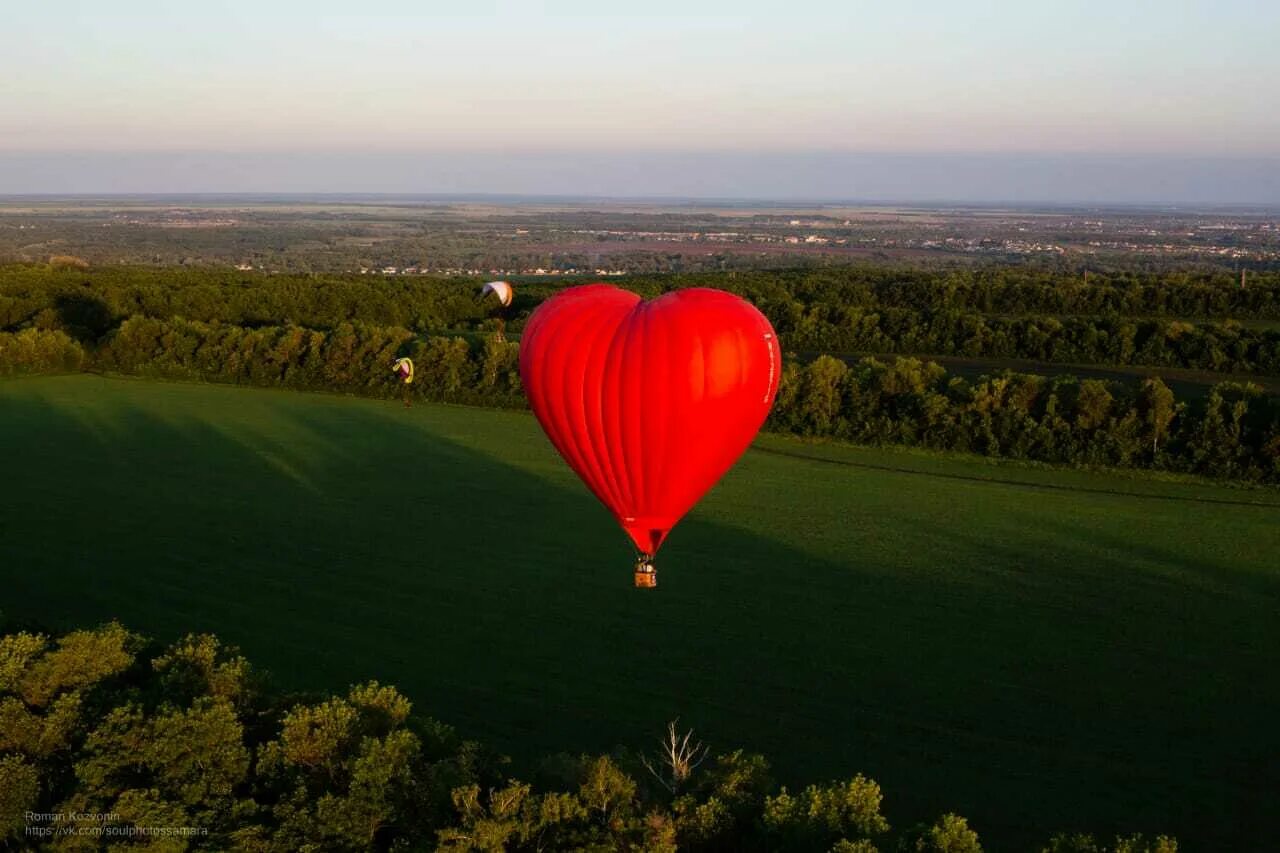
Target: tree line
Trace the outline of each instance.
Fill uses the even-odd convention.
[[[933,363],[910,358],[843,360],[824,355],[807,362],[787,359],[768,430],[871,444],[916,446],[1062,464],[1152,469],[1267,483],[1280,483],[1280,402],[1247,383],[1226,382],[1214,386],[1204,399],[1180,399],[1157,377],[1139,385],[1008,372],[968,381]],[[345,323],[327,331],[291,326],[242,327],[185,320],[136,317],[126,321],[95,347],[86,348],[59,331],[0,334],[0,373],[65,371],[79,367],[142,376],[391,397],[402,391],[389,369],[396,356],[409,355],[418,367],[410,393],[418,400],[516,408],[525,407],[518,365],[518,345],[489,336],[417,336],[404,328]]]
[[[269,275],[226,268],[194,268],[108,267],[87,269],[25,265],[0,266],[0,331],[26,327],[59,328],[82,340],[96,340],[130,317],[139,316],[164,319],[179,317],[205,322],[252,326],[293,323],[311,328],[330,329],[344,322],[359,322],[429,331],[480,327],[486,315],[486,306],[476,297],[477,289],[450,280],[422,277],[331,277],[290,274]]]
[[[1131,272],[1094,276],[1088,284],[1053,273],[1024,269],[926,271],[872,266],[828,270],[636,276],[619,283],[648,297],[685,286],[715,286],[735,292],[754,302],[770,319],[791,352],[934,355],[1112,365],[1130,365],[1254,373],[1280,373],[1280,330],[1243,326],[1230,317],[1280,317],[1280,274],[1258,274],[1258,282],[1242,290],[1215,272],[1166,273],[1163,277]],[[177,318],[250,327],[290,325],[329,331],[347,322],[402,327],[420,334],[482,332],[496,327],[495,305],[479,299],[477,282],[421,277],[268,275],[213,268],[83,268],[16,265],[0,268],[0,331],[59,328],[81,341],[94,342],[131,317]],[[529,314],[561,285],[542,282],[519,285],[516,304],[505,314],[508,332],[517,336]],[[1221,321],[1189,322],[1186,317],[1222,317]]]
[[[1010,372],[966,382],[935,363],[906,358],[883,361],[868,357],[853,364],[824,355],[808,363],[788,362],[769,426],[776,431],[806,436],[832,437],[860,443],[906,445],[1060,464],[1155,469],[1258,482],[1280,483],[1280,404],[1249,383],[1224,382],[1214,386],[1204,400],[1182,401],[1158,378],[1147,379],[1139,386],[1066,376],[1050,377]]]
[[[648,296],[691,285],[731,290],[757,303],[792,302],[806,309],[821,305],[867,309],[900,308],[919,312],[948,310],[984,314],[1200,319],[1280,319],[1280,271],[1252,271],[1244,288],[1238,274],[1228,270],[1096,271],[1091,274],[1008,265],[967,268],[918,269],[892,265],[863,264],[830,268],[629,275],[615,282]],[[484,309],[470,298],[472,280],[419,275],[403,276],[253,272],[223,267],[88,266],[71,257],[54,264],[9,264],[0,267],[0,328],[11,328],[70,294],[96,297],[110,315],[121,318],[137,314],[239,323],[292,321],[321,328],[347,319],[401,325],[423,331],[456,326],[481,318]],[[559,287],[556,283],[533,281],[524,308],[529,310]]]
[[[1003,317],[948,310],[928,311],[895,308],[871,309],[819,306],[805,310],[790,302],[784,306],[770,305],[767,313],[785,344],[792,352],[919,354],[996,359],[1020,359],[1076,364],[1167,367],[1222,372],[1270,374],[1280,372],[1280,331],[1245,327],[1233,321],[1194,323],[1179,320],[1090,317]]]
[[[666,289],[676,280],[680,286],[707,286],[733,290],[755,301],[792,301],[806,308],[822,304],[866,309],[899,308],[921,311],[949,310],[1002,315],[1036,314],[1123,317],[1218,318],[1280,318],[1280,272],[1249,271],[1245,288],[1238,273],[1222,269],[1142,271],[1118,270],[1086,272],[1007,265],[933,269],[864,264],[855,266],[773,271],[736,271],[731,274],[687,274],[679,276],[628,276],[627,285]]]
[[[418,400],[516,408],[526,406],[519,375],[517,344],[484,337],[436,336],[421,338],[403,328],[344,323],[327,331],[288,326],[249,328],[176,319],[162,320],[139,317],[126,321],[95,350],[92,364],[96,369],[149,377],[279,387],[301,390],[330,391],[376,397],[399,396],[401,387],[389,368],[397,357],[407,355],[415,361],[415,380],[410,390]]]
[[[946,813],[933,822],[896,830],[884,816],[882,790],[862,774],[792,790],[775,783],[766,758],[740,750],[712,754],[671,725],[663,748],[651,755],[621,748],[608,755],[551,755],[522,781],[506,759],[441,722],[416,713],[409,699],[392,687],[369,681],[336,695],[282,693],[238,651],[208,634],[190,634],[166,647],[113,623],[61,634],[11,629],[0,637],[0,848],[69,850],[128,849],[281,851],[316,850],[349,851],[419,849],[482,851],[623,850],[648,851],[795,851],[981,853],[981,838],[962,816]],[[1176,853],[1178,843],[1167,836],[1123,836],[1107,842],[1082,833],[1056,835],[1037,848],[1045,853]]]

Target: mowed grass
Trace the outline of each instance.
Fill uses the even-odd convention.
[[[715,748],[762,751],[789,785],[865,773],[882,782],[887,816],[899,827],[952,810],[968,816],[993,850],[1020,849],[1061,829],[1172,831],[1206,849],[1266,849],[1280,825],[1274,805],[1280,774],[1280,494],[1140,477],[1042,469],[764,438],[674,532],[659,557],[660,589],[632,590],[629,546],[610,518],[563,465],[528,414],[439,406],[416,406],[320,395],[72,376],[0,382],[0,610],[66,627],[115,619],[165,640],[189,631],[217,631],[289,687],[337,690],[369,677],[399,685],[417,707],[514,756],[518,774],[544,753],[648,746],[666,721],[677,716]]]

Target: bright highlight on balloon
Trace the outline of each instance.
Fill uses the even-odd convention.
[[[727,292],[699,287],[675,291],[646,303],[634,293],[603,284],[592,284],[566,290],[543,303],[528,320],[520,344],[520,374],[533,411],[555,448],[596,497],[612,512],[637,549],[636,587],[656,586],[652,559],[673,527],[728,470],[750,444],[772,408],[780,377],[779,350],[773,327],[753,305]]]

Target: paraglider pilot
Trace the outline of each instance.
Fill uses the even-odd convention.
[[[479,298],[485,299],[490,293],[497,297],[499,307],[494,311],[497,327],[495,338],[498,342],[505,342],[505,310],[511,306],[514,296],[514,290],[510,282],[500,281],[495,281],[484,284]]]
[[[402,382],[403,394],[403,403],[406,408],[411,407],[411,397],[410,392],[414,374],[414,368],[412,360],[407,357],[403,357],[396,360],[392,365],[392,369],[396,375]]]

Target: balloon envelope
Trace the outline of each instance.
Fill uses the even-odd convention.
[[[512,285],[505,281],[496,281],[487,283],[483,286],[481,296],[484,297],[491,293],[495,294],[504,307],[510,306],[514,297],[514,293]]]
[[[555,447],[593,493],[611,511],[642,553],[655,554],[670,530],[743,453],[767,417],[777,391],[780,371],[779,346],[769,321],[749,302],[726,292],[701,287],[675,291],[645,303],[633,293],[603,283],[571,288],[544,302],[528,320],[520,344],[520,373],[533,411]]]

